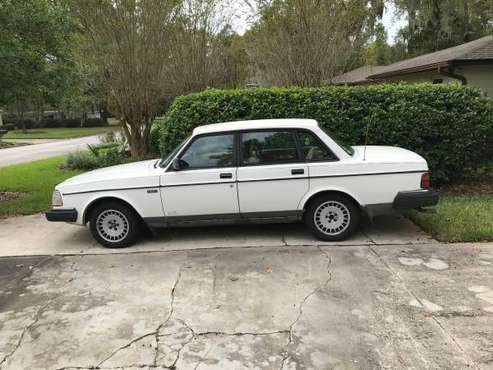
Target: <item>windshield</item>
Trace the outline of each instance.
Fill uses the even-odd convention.
[[[189,136],[176,147],[166,158],[162,159],[159,165],[163,168],[167,166],[170,162],[173,159],[183,146],[190,138],[190,136]]]
[[[351,146],[341,142],[337,138],[334,134],[326,129],[321,127],[322,130],[338,145],[349,155],[352,156],[354,155],[354,150]]]

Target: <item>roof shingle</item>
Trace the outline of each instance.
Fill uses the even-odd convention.
[[[485,37],[460,45],[398,62],[384,67],[379,71],[368,76],[371,80],[398,74],[403,72],[417,70],[423,70],[454,61],[489,60],[493,60],[493,36],[485,36]]]

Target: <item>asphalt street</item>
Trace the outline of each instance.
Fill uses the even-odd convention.
[[[60,140],[55,140],[37,144],[21,146],[11,148],[1,149],[0,154],[0,167],[44,159],[51,157],[62,155],[81,150],[87,150],[88,143],[92,145],[100,143],[100,135],[79,138]]]

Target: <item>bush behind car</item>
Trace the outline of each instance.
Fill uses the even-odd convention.
[[[368,144],[398,146],[417,152],[427,160],[432,172],[433,180],[437,185],[446,183],[462,177],[465,170],[478,168],[493,155],[493,103],[477,90],[454,84],[435,85],[429,84],[382,84],[378,85],[349,87],[333,86],[318,88],[266,88],[227,90],[214,89],[179,97],[174,102],[165,116],[156,122],[151,141],[153,149],[159,148],[162,155],[166,155],[199,125],[231,121],[276,118],[312,118],[342,141],[350,145],[363,145],[368,130]]]

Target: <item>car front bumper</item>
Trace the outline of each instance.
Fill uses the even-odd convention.
[[[48,221],[57,222],[76,222],[77,218],[78,215],[76,210],[74,209],[50,209],[49,211],[45,213],[46,217]]]
[[[435,190],[431,189],[421,189],[423,190],[409,191],[399,192],[395,198],[393,204],[393,209],[415,209],[417,208],[433,206],[437,204],[439,200],[439,192]]]

